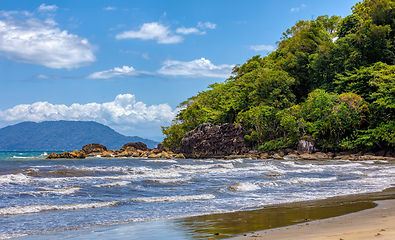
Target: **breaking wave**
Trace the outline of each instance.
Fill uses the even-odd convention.
[[[81,209],[100,208],[114,206],[118,204],[120,202],[116,201],[112,201],[108,202],[90,203],[80,204],[58,205],[33,205],[27,206],[9,207],[0,209],[0,216],[9,215],[15,215],[26,214],[37,213],[45,211],[64,210],[77,210]]]
[[[186,202],[196,200],[204,200],[213,199],[216,197],[212,194],[200,194],[202,195],[197,195],[179,196],[175,196],[155,197],[145,197],[130,199],[133,201],[150,203],[155,202]]]

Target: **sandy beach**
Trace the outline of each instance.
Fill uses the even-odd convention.
[[[247,235],[231,239],[233,240],[271,239],[284,240],[298,239],[309,240],[327,239],[334,240],[369,240],[374,239],[387,240],[391,240],[395,239],[395,200],[385,200],[381,201],[377,201],[378,206],[374,208],[354,213],[332,218],[314,221],[290,226],[246,234]]]

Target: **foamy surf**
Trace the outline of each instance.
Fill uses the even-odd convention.
[[[92,185],[92,186],[97,188],[108,187],[112,187],[125,186],[129,184],[131,182],[129,181],[116,181],[118,182],[103,183],[105,184]]]
[[[212,194],[202,194],[200,195],[178,196],[174,196],[156,197],[145,197],[130,199],[133,201],[149,203],[158,202],[187,202],[197,200],[206,200],[213,199],[216,197]]]
[[[165,178],[159,179],[161,178],[155,179],[148,179],[144,181],[149,182],[164,184],[173,184],[177,183],[188,182],[192,180],[192,178],[188,177],[186,178]]]
[[[249,191],[254,191],[260,189],[259,185],[252,183],[248,182],[244,182],[242,183],[238,183],[232,186],[229,186],[228,189],[232,191],[244,192]]]
[[[3,215],[13,215],[28,214],[37,213],[45,211],[64,210],[77,210],[81,209],[100,208],[114,206],[118,204],[120,202],[116,201],[111,201],[109,202],[90,203],[82,204],[58,205],[34,205],[28,206],[12,207],[4,208],[0,209],[0,216]]]
[[[284,180],[278,181],[285,184],[289,184],[293,185],[298,184],[306,184],[310,183],[327,182],[334,181],[338,178],[337,177],[319,178],[310,178],[300,177],[302,178],[296,177],[298,178],[293,178],[286,180]]]
[[[31,178],[21,173],[17,173],[19,174],[13,174],[1,175],[0,178],[0,184],[8,184],[13,183],[22,184],[29,183],[31,180]]]
[[[92,158],[85,160],[44,160],[37,158],[41,153],[35,152],[34,157],[21,160],[12,159],[12,155],[25,157],[30,154],[0,153],[1,168],[0,183],[0,238],[16,234],[53,232],[74,228],[81,228],[125,222],[144,221],[192,216],[217,212],[232,212],[242,210],[248,210],[275,204],[326,198],[348,194],[380,191],[395,184],[395,161],[384,162],[337,160],[330,161],[272,160],[234,159],[230,160],[218,159],[178,159],[169,161],[161,159],[98,159]]]
[[[78,192],[81,188],[79,187],[71,187],[61,188],[57,188],[39,187],[38,190],[40,191],[33,191],[21,193],[22,194],[36,195],[41,194],[52,194],[67,195],[74,194]]]

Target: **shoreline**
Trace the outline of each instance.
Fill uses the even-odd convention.
[[[287,240],[299,239],[310,240],[331,239],[335,240],[342,239],[348,239],[369,240],[374,238],[387,240],[395,239],[395,228],[394,224],[395,220],[395,199],[391,200],[374,201],[378,204],[375,208],[365,210],[336,217],[325,219],[284,227],[272,229],[246,234],[240,237],[230,238],[232,240],[272,239]]]
[[[321,222],[330,221],[333,219],[344,218],[368,211],[374,211],[382,208],[377,208],[376,201],[385,201],[389,200],[392,205],[394,210],[389,217],[394,217],[395,222],[395,187],[380,192],[356,194],[333,197],[325,199],[270,205],[260,209],[247,210],[235,212],[215,214],[141,222],[124,223],[83,229],[60,231],[29,235],[17,238],[22,240],[55,239],[83,239],[87,240],[108,239],[131,240],[144,239],[148,240],[161,239],[165,240],[182,239],[227,239],[238,240],[259,239],[284,239],[278,237],[277,232],[283,232],[286,234],[285,230],[297,228],[310,229],[318,222],[324,229],[329,228]],[[304,234],[310,234],[303,231],[299,238],[291,234],[291,239],[306,239]],[[379,233],[383,235],[391,232],[389,227],[382,227],[387,232]],[[275,234],[269,236],[268,232],[272,232]],[[326,238],[339,240],[340,236],[336,238]],[[365,216],[362,220],[367,221]],[[317,239],[322,239],[320,235]],[[268,235],[263,238],[264,234]]]

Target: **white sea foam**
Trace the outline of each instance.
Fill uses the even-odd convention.
[[[129,181],[118,181],[116,182],[105,183],[103,184],[93,185],[91,186],[99,188],[104,187],[110,187],[125,186],[129,184],[131,182]]]
[[[284,162],[281,162],[283,165],[294,168],[306,168],[311,169],[317,167],[317,165],[311,164],[297,164],[296,162],[292,161],[288,161]]]
[[[164,178],[148,179],[145,181],[150,182],[165,184],[170,184],[186,182],[191,181],[192,178],[188,177],[186,178]]]
[[[327,167],[332,168],[332,167],[341,168],[353,168],[357,167],[358,168],[363,167],[365,166],[361,163],[357,163],[353,162],[352,163],[342,164],[331,165],[327,165]]]
[[[379,170],[378,170],[368,173],[367,175],[372,177],[377,176],[386,176],[390,177],[395,176],[395,169],[393,168],[384,168]]]
[[[35,192],[27,192],[27,194],[33,194],[31,195],[42,194],[57,194],[66,195],[73,194],[77,192],[81,189],[80,187],[76,187],[58,188],[52,188],[44,187],[40,187],[37,189],[41,191]]]
[[[81,204],[59,205],[37,205],[23,206],[13,207],[1,208],[0,211],[0,216],[3,215],[13,215],[28,214],[41,212],[45,211],[64,210],[76,210],[81,209],[100,208],[114,206],[118,204],[120,202],[116,201],[111,201],[109,202],[89,203]]]
[[[204,200],[213,199],[216,197],[212,194],[200,194],[202,195],[197,195],[179,196],[175,196],[155,197],[143,197],[131,199],[133,201],[149,203],[156,202],[186,202],[196,200]]]
[[[164,170],[160,170],[150,171],[143,174],[139,177],[146,178],[178,178],[182,176],[179,171],[176,171],[172,169],[166,169]]]
[[[145,162],[158,163],[177,163],[177,160],[171,159],[154,159],[150,160],[141,160]]]
[[[243,163],[244,161],[244,159],[240,158],[236,159],[230,159],[228,160],[220,159],[217,161],[224,163]]]
[[[285,180],[280,180],[281,183],[290,184],[305,184],[309,183],[324,182],[334,181],[338,178],[337,177],[319,178],[308,178],[300,177],[296,177],[294,178],[293,178]]]
[[[241,182],[243,183],[238,183],[232,186],[229,186],[228,188],[229,190],[242,192],[249,191],[254,191],[260,189],[260,188],[257,184],[248,182]]]
[[[0,234],[0,238],[1,240],[8,239],[16,238],[26,236],[29,234],[19,233],[15,233],[13,234]]]
[[[214,160],[212,159],[194,159],[193,162],[202,163],[214,163]]]
[[[218,163],[216,164],[197,165],[175,165],[176,167],[184,169],[198,170],[202,169],[219,168],[234,168],[234,167],[233,163]]]
[[[13,174],[1,175],[0,178],[0,184],[7,184],[11,183],[24,184],[31,182],[31,178],[21,173],[17,173],[19,174]]]
[[[127,173],[132,172],[142,172],[151,171],[152,169],[148,167],[136,167],[124,166],[120,167],[116,166],[103,166],[91,167],[81,166],[79,167],[64,167],[67,169],[77,170],[81,171],[96,172],[123,172]]]

